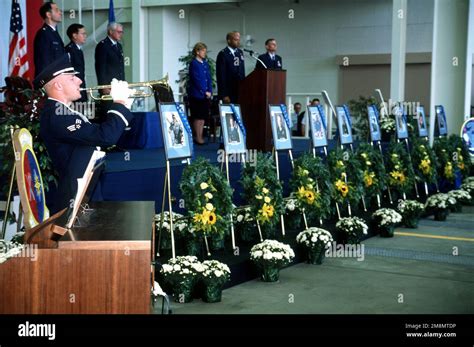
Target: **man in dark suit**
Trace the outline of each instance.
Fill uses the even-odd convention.
[[[219,52],[216,63],[216,73],[218,89],[218,97],[225,103],[237,103],[238,97],[238,88],[239,82],[245,78],[244,56],[242,50],[239,49],[240,43],[240,33],[235,31],[227,34],[226,38],[228,46]]]
[[[282,58],[278,55],[276,55],[277,45],[276,40],[272,38],[266,40],[265,45],[267,53],[263,54],[258,57],[265,65],[267,69],[278,70],[282,70]],[[265,68],[259,60],[256,64],[256,69],[263,69]]]
[[[38,31],[34,39],[34,53],[35,73],[35,77],[39,75],[45,67],[46,67],[54,61],[63,56],[65,52],[63,40],[57,31],[57,26],[62,20],[62,12],[54,2],[50,1],[44,3],[40,8],[39,13],[44,22],[43,26]]]
[[[82,45],[86,43],[87,35],[86,30],[82,24],[71,24],[67,30],[67,34],[71,42],[65,47],[66,51],[69,55],[71,64],[75,70],[79,73],[78,76],[82,81],[81,88],[86,88],[85,77],[85,66],[84,55],[82,49]],[[87,102],[88,99],[86,91],[81,91],[81,98],[77,101],[82,102]]]
[[[124,59],[122,46],[119,41],[120,41],[123,35],[123,26],[118,23],[110,23],[107,28],[108,36],[97,44],[95,51],[95,66],[98,85],[109,85],[113,78],[124,81],[125,80]],[[104,94],[108,94],[111,90],[104,90]]]
[[[55,213],[71,205],[71,201],[76,195],[78,186],[77,179],[82,177],[93,153],[97,146],[109,147],[117,142],[125,129],[133,118],[132,114],[129,109],[133,100],[129,98],[131,92],[126,82],[115,80],[111,82],[111,93],[114,103],[108,112],[106,121],[99,125],[91,123],[85,115],[71,108],[72,103],[81,97],[79,89],[82,81],[74,75],[78,74],[70,64],[69,58],[66,54],[48,66],[34,80],[35,89],[43,88],[48,96],[40,116],[40,133],[52,161],[54,169],[59,173],[59,183],[55,201],[50,212]]]

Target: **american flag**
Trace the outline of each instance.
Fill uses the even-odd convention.
[[[16,76],[25,77],[29,69],[27,56],[26,33],[26,28],[23,26],[20,6],[17,0],[12,0],[12,8],[10,22],[10,40],[8,62],[9,60],[9,76]]]

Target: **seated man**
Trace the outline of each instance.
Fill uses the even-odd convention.
[[[74,75],[78,74],[71,65],[67,55],[48,65],[38,76],[34,82],[36,89],[43,88],[48,96],[40,117],[40,132],[52,161],[54,167],[59,175],[59,183],[56,198],[51,210],[53,214],[72,205],[77,189],[77,179],[82,177],[93,153],[97,146],[108,147],[116,143],[133,117],[130,108],[132,101],[129,97],[131,92],[127,83],[113,80],[111,94],[114,101],[113,105],[108,112],[106,121],[100,125],[90,123],[87,117],[71,108],[71,104],[81,97],[80,86],[82,81]]]

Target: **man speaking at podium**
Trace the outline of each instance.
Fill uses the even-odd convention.
[[[129,98],[131,91],[128,87],[128,83],[116,80],[112,81],[110,94],[114,102],[111,108],[108,112],[106,121],[100,124],[91,124],[87,117],[71,108],[72,103],[81,98],[80,86],[82,82],[76,75],[77,73],[71,65],[68,56],[63,57],[55,61],[45,68],[34,80],[34,84],[37,89],[44,88],[48,97],[40,117],[40,133],[55,168],[59,175],[59,183],[54,204],[50,210],[54,213],[71,206],[77,191],[77,179],[82,177],[94,151],[97,146],[109,147],[116,144],[125,129],[133,118],[130,108],[133,100]]]
[[[275,38],[270,38],[265,41],[265,45],[267,53],[259,55],[258,59],[262,61],[268,69],[273,70],[282,70],[282,59],[280,55],[276,55],[277,45]],[[256,69],[266,69],[259,60],[256,64]]]

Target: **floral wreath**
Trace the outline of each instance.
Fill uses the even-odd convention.
[[[180,189],[182,193],[186,209],[190,217],[190,221],[191,227],[197,234],[201,233],[206,236],[211,236],[220,240],[228,229],[230,218],[227,218],[232,211],[232,190],[222,172],[216,167],[212,165],[204,158],[198,158],[190,165],[184,169],[180,185]]]
[[[413,188],[414,182],[414,171],[407,152],[403,143],[396,143],[392,142],[386,154],[387,156],[386,164],[388,175],[388,182],[390,187],[396,190],[400,193],[408,193]]]
[[[331,174],[333,188],[333,200],[339,203],[343,203],[348,202],[356,206],[360,200],[363,194],[363,189],[362,185],[363,179],[363,174],[353,153],[349,151],[344,152],[340,149],[336,149],[329,154],[328,159],[329,170]]]
[[[469,176],[471,164],[469,151],[465,143],[460,136],[453,134],[449,138],[449,142],[452,148],[453,153],[455,153],[454,160],[455,165],[460,171],[463,177],[464,178]]]
[[[454,155],[452,147],[448,138],[446,137],[442,137],[436,139],[433,147],[439,162],[438,175],[446,180],[451,183],[454,183],[456,172],[458,169],[453,159]]]
[[[413,167],[416,177],[417,181],[423,181],[429,184],[434,184],[437,180],[437,176],[438,160],[435,153],[426,141],[415,137],[412,141],[412,151],[411,151]]]
[[[256,163],[246,163],[243,169],[241,181],[243,189],[242,196],[250,206],[251,214],[254,216],[261,226],[273,227],[279,221],[279,215],[284,212],[282,193],[282,186],[276,175],[276,168],[272,157],[268,154],[264,154],[259,152],[256,159]]]
[[[359,162],[360,167],[363,172],[363,184],[366,197],[373,197],[378,194],[381,194],[386,187],[386,173],[382,155],[370,145],[366,143],[360,144],[356,153],[356,157]]]
[[[317,218],[325,218],[329,216],[330,212],[330,200],[332,193],[332,187],[329,178],[329,172],[319,157],[313,157],[310,153],[304,154],[295,161],[295,166],[290,181],[290,185],[292,192],[291,197],[296,199],[296,206],[300,211],[304,211],[309,215],[313,215]]]

